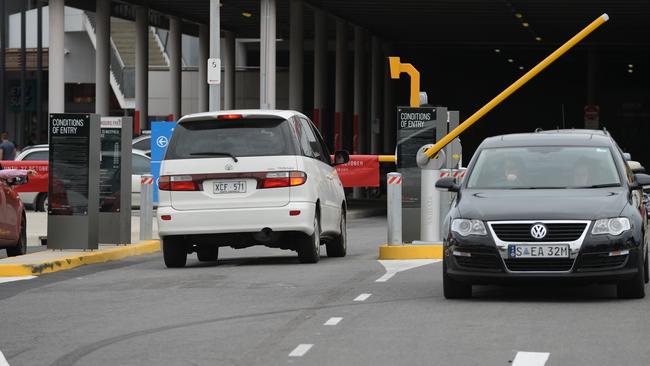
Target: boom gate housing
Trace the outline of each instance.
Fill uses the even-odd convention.
[[[421,171],[416,162],[416,153],[423,146],[444,137],[449,131],[457,126],[459,122],[459,111],[448,111],[446,107],[422,107],[418,108],[404,107],[397,107],[397,141],[396,145],[397,167],[398,172],[402,174],[403,179],[402,190],[402,237],[404,242],[411,242],[420,240]],[[458,168],[461,158],[461,143],[457,140],[445,148],[446,160],[441,170]],[[446,192],[441,192],[440,217],[441,222],[448,211],[452,196]]]

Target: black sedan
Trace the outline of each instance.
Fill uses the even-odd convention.
[[[471,297],[472,285],[509,283],[521,281],[549,283],[553,281],[616,283],[619,298],[641,298],[645,296],[645,285],[648,281],[647,216],[642,197],[642,187],[650,184],[650,176],[631,172],[620,149],[607,132],[592,130],[559,131],[489,137],[480,145],[470,163],[465,179],[460,183],[450,177],[438,180],[436,187],[458,193],[443,226],[444,245],[443,280],[445,298]]]

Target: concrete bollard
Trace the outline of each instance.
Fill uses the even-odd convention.
[[[141,176],[140,211],[140,231],[139,236],[140,240],[152,240],[153,214],[153,176],[149,174],[145,174]]]
[[[388,230],[388,245],[402,245],[402,175],[399,173],[393,172],[387,174],[387,208]]]

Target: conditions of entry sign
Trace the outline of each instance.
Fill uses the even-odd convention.
[[[99,116],[87,114],[50,114],[49,123],[49,156],[48,197],[49,201],[48,216],[48,238],[47,243],[49,249],[96,249],[98,245],[98,235],[99,172],[100,154],[99,138],[100,133]]]

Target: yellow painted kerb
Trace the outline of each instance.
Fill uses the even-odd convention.
[[[90,252],[76,253],[73,255],[65,255],[55,259],[38,261],[31,263],[27,262],[23,263],[0,264],[0,277],[8,277],[38,275],[66,270],[89,264],[102,263],[121,259],[132,256],[148,254],[156,252],[160,250],[160,242],[156,240],[150,240],[134,244],[98,250]]]
[[[419,259],[443,259],[443,245],[395,245],[397,246],[381,245],[379,251],[379,260],[396,260]]]

